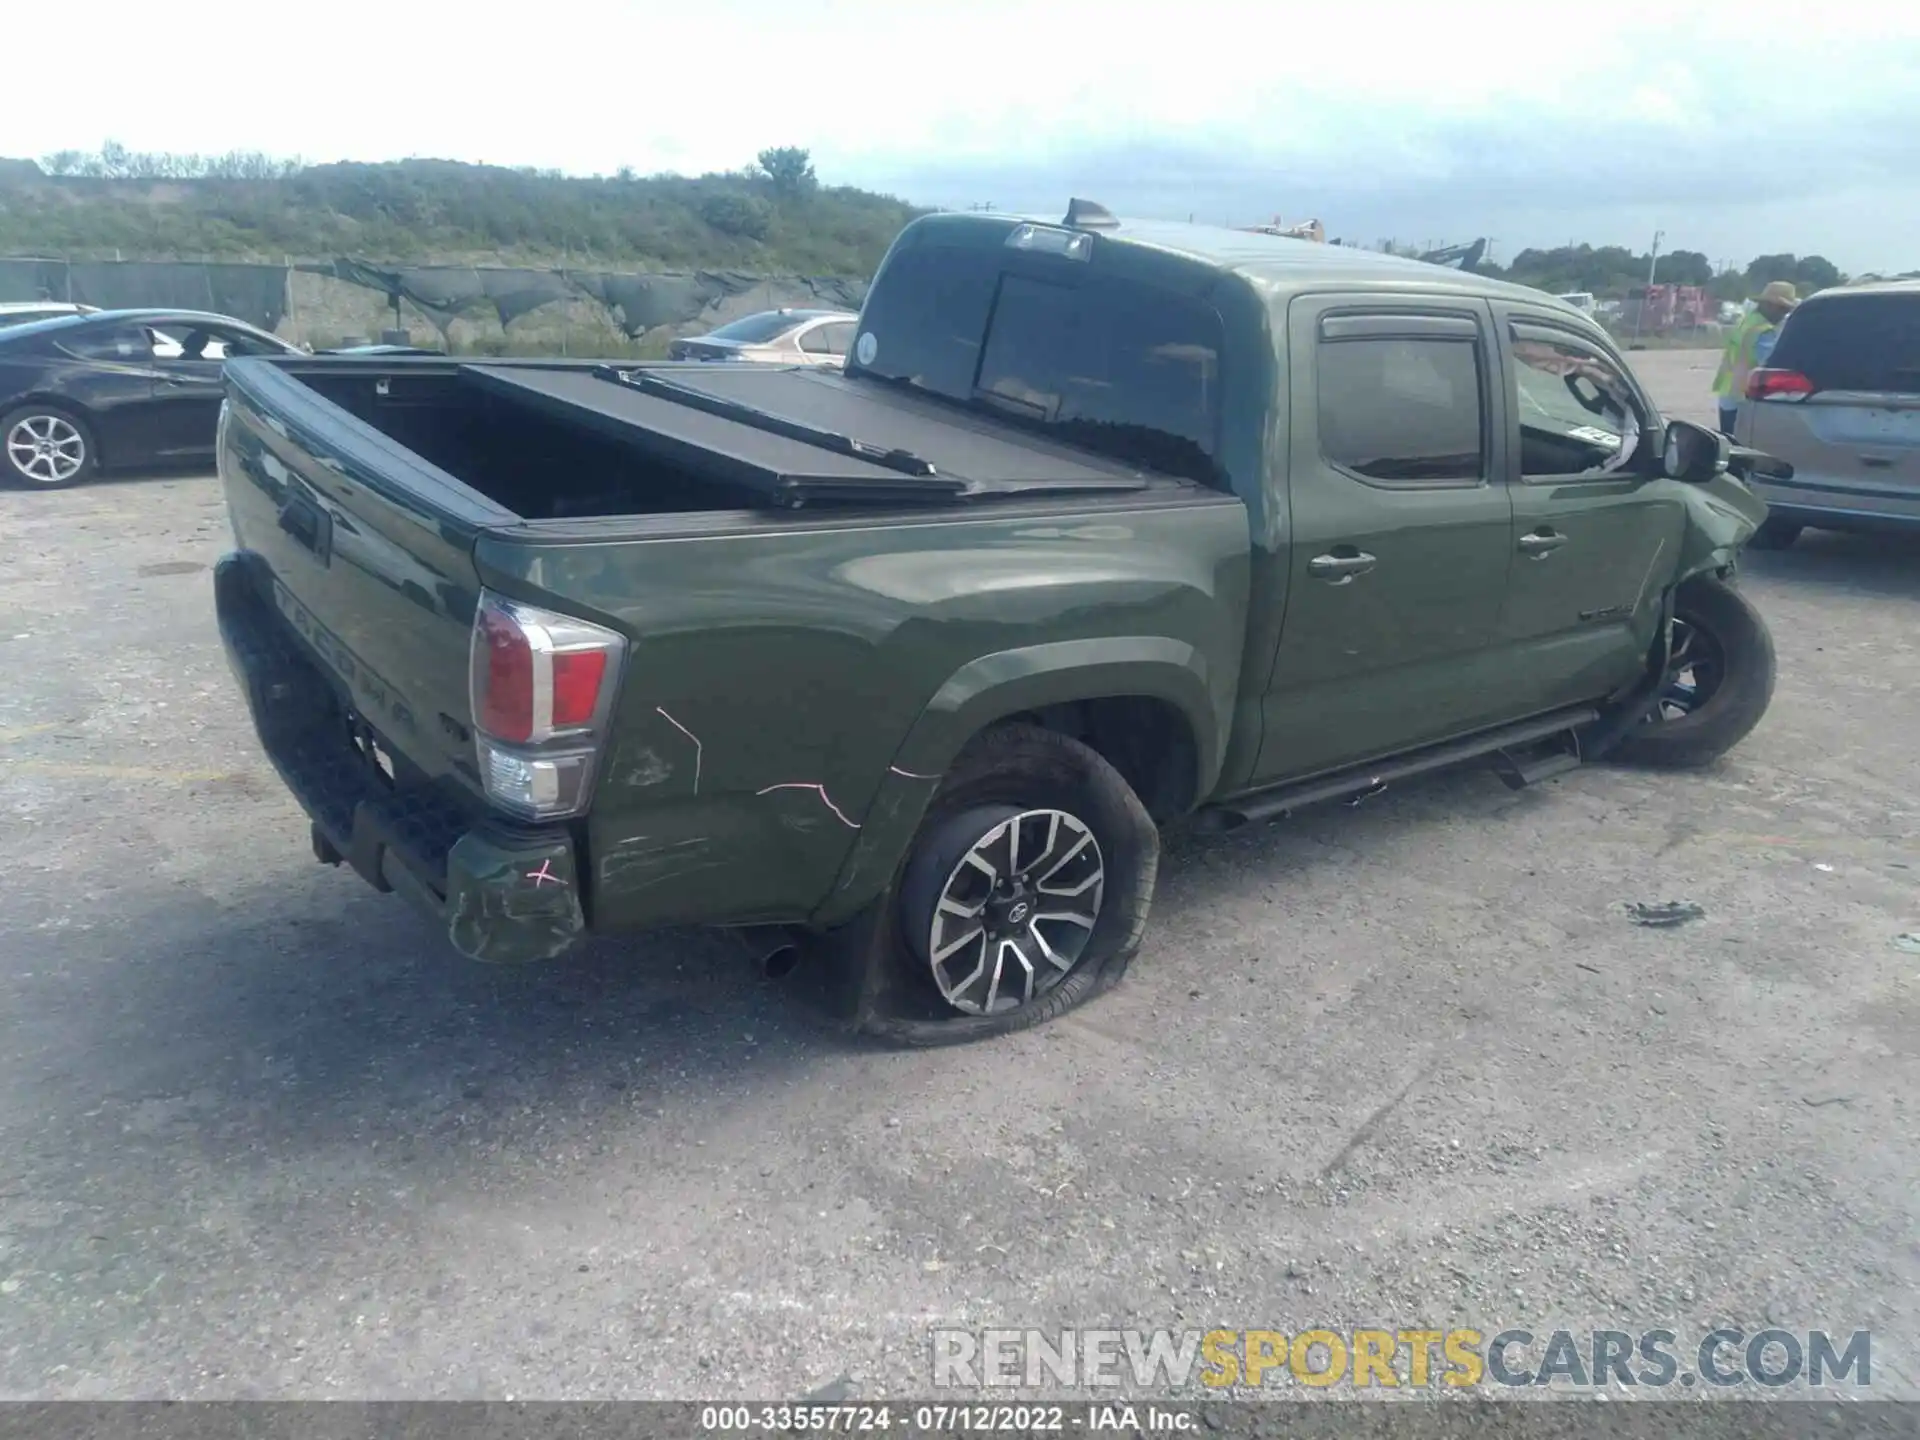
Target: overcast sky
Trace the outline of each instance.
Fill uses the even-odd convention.
[[[823,180],[881,188],[921,203],[1051,211],[1078,193],[1124,213],[1228,222],[1321,218],[1330,238],[1451,242],[1491,236],[1497,257],[1575,239],[1645,248],[1652,238],[1742,264],[1761,249],[1823,253],[1850,272],[1920,268],[1920,7],[1893,4],[1609,0],[1601,5],[1346,2],[1300,8],[1270,3],[1038,0],[547,0],[537,7],[340,0],[302,12],[226,0],[86,4],[85,35],[72,37],[44,6],[12,30],[84,59],[11,66],[0,90],[0,153],[35,156],[115,138],[135,149],[214,152],[252,148],[317,160],[431,156],[592,172],[733,169],[770,144],[809,147]]]

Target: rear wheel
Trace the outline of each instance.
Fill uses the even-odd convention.
[[[1783,550],[1793,545],[1805,529],[1802,524],[1777,518],[1768,518],[1747,542],[1749,548],[1757,550]]]
[[[1667,768],[1706,766],[1733,748],[1755,728],[1771,703],[1776,671],[1773,642],[1763,619],[1743,595],[1717,578],[1699,577],[1684,584],[1675,599],[1672,649],[1665,683],[1658,702],[1645,719],[1619,742],[1614,756],[1628,763]]]
[[[16,485],[40,489],[64,488],[80,481],[95,468],[97,458],[93,438],[83,420],[55,406],[30,405],[14,409],[0,419],[0,474]]]
[[[1157,873],[1160,835],[1128,783],[1097,752],[1069,737],[1029,725],[1006,725],[983,734],[961,755],[936,795],[906,862],[898,894],[894,956],[903,1011],[869,1021],[870,1031],[901,1044],[936,1045],[986,1038],[1042,1023],[1089,1000],[1120,979],[1141,941]]]

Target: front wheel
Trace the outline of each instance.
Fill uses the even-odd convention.
[[[1763,618],[1737,590],[1713,577],[1698,577],[1683,584],[1675,599],[1672,644],[1666,679],[1658,701],[1646,718],[1620,741],[1613,756],[1628,763],[1665,768],[1689,768],[1707,765],[1732,749],[1756,727],[1771,703],[1776,673],[1774,645]]]
[[[1157,875],[1159,832],[1134,791],[1106,760],[1076,739],[1037,727],[1011,723],[980,735],[957,760],[930,807],[905,865],[898,891],[893,959],[904,1011],[868,1021],[869,1031],[900,1044],[937,1045],[987,1038],[1043,1023],[1093,998],[1119,980],[1141,941]]]

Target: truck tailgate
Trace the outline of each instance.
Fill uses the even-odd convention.
[[[241,360],[227,365],[228,397],[218,445],[218,464],[238,550],[247,558],[261,599],[278,609],[334,678],[350,706],[390,750],[433,778],[452,776],[477,793],[468,686],[469,640],[479,584],[470,551],[480,527],[517,518],[328,402],[268,362]]]

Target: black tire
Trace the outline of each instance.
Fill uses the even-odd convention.
[[[15,487],[41,490],[64,489],[82,482],[94,474],[98,467],[98,450],[92,431],[83,418],[72,410],[59,405],[35,403],[13,408],[0,418],[0,476]],[[79,464],[69,471],[64,458],[55,460],[52,452],[43,451],[37,458],[22,447],[28,440],[50,432],[64,439],[58,456],[72,455],[66,436],[76,441],[80,449]]]
[[[1067,736],[1026,724],[1006,724],[979,735],[956,760],[930,805],[903,866],[888,928],[892,989],[900,1002],[866,1021],[867,1032],[897,1045],[934,1046],[985,1039],[1040,1025],[1083,1004],[1118,983],[1142,941],[1157,875],[1160,850],[1159,831],[1134,791],[1113,767],[1089,747]],[[1094,924],[1065,974],[1011,1009],[966,1014],[944,995],[929,956],[935,908],[966,851],[1015,814],[1056,810],[1076,819],[1093,838],[1104,873]]]
[[[1764,521],[1747,543],[1749,548],[1762,551],[1784,550],[1790,547],[1798,540],[1804,529],[1802,524],[1777,518],[1770,518]]]
[[[1743,740],[1758,724],[1769,707],[1775,686],[1776,665],[1773,641],[1763,618],[1740,592],[1714,577],[1698,577],[1683,584],[1675,599],[1676,650],[1690,631],[1691,656],[1707,656],[1703,664],[1691,670],[1698,688],[1690,701],[1662,699],[1646,720],[1627,733],[1615,749],[1613,758],[1631,764],[1662,768],[1695,768],[1714,762]],[[1710,685],[1702,676],[1710,665],[1714,671]]]

